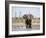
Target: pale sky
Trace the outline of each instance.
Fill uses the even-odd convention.
[[[40,17],[40,7],[12,7],[12,17],[18,16],[16,17],[20,16],[18,15],[23,16],[24,14],[28,14],[29,13],[33,15],[33,16]],[[20,13],[21,13],[21,14],[20,15]]]

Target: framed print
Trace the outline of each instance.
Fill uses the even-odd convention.
[[[5,28],[6,26],[5,30],[6,34],[5,32],[6,37],[16,37],[27,36],[31,36],[44,35],[45,33],[45,3],[35,2],[27,2],[13,1],[6,1],[5,4],[5,25],[6,23]]]

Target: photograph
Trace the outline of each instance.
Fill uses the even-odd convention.
[[[44,25],[41,25],[43,20],[42,19],[42,13],[43,15],[42,9],[43,11],[42,6],[38,5],[28,5],[16,4],[9,4],[9,18],[10,26],[9,24],[10,31],[15,32],[18,32],[19,34],[19,30],[21,33],[21,31],[25,31],[25,32],[29,31],[29,33],[32,32],[30,33],[35,33],[36,30],[36,34],[38,32],[42,32],[42,26]],[[15,34],[16,33],[14,33],[14,34]]]
[[[14,7],[13,5],[12,10],[12,31],[29,31],[36,30],[40,30],[40,7]]]
[[[44,23],[43,22],[45,21],[43,20],[44,19],[44,14],[43,13],[44,12],[44,3],[36,3],[35,2],[33,3],[33,2],[31,2],[29,3],[29,2],[12,2],[10,3],[10,2],[6,4],[7,7],[6,8],[7,9],[7,15],[8,15],[8,18],[6,23],[8,23],[6,24],[7,26],[6,26],[7,29],[6,30],[7,30],[6,32],[7,32],[7,34],[8,36],[17,36],[18,35],[18,36],[26,36],[29,35],[29,36],[33,36],[33,35],[44,35],[44,30],[43,29],[44,29],[44,25],[43,25]],[[6,17],[7,18],[7,17]],[[8,25],[7,24],[8,24]]]

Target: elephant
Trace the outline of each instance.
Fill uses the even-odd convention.
[[[33,28],[31,27],[32,23],[32,17],[34,17],[30,14],[27,14],[22,17],[25,19],[26,28]]]

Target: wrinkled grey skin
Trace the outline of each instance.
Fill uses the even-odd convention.
[[[32,16],[28,16],[30,15],[22,17],[25,19],[26,28],[31,28]]]

